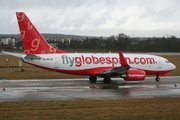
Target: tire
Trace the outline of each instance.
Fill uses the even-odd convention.
[[[96,83],[95,82],[97,81],[97,77],[95,76],[90,76],[89,78],[90,82]]]
[[[160,81],[160,78],[158,77],[157,76],[155,80],[158,82]]]
[[[111,82],[111,78],[107,77],[105,77],[103,81],[105,82],[103,83],[110,84]]]

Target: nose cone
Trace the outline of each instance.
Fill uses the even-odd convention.
[[[171,68],[172,70],[176,69],[176,66],[175,65],[171,63]]]

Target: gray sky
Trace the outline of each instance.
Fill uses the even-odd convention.
[[[41,33],[54,33],[67,34],[82,35],[101,36],[105,36],[116,35],[119,33],[124,33],[130,36],[147,36],[166,37],[172,35],[180,37],[180,0],[0,0],[0,34],[4,34],[19,33],[15,12],[22,11],[26,13],[26,14],[32,22]]]

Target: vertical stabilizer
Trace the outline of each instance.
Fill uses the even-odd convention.
[[[49,45],[43,37],[38,31],[28,18],[25,13],[21,12],[16,12],[16,14],[18,22],[20,32],[25,54],[47,54],[52,53],[50,54],[57,53],[66,53],[66,52],[52,47]]]

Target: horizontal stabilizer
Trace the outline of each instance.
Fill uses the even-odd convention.
[[[2,53],[10,55],[21,58],[22,55],[25,55],[23,54],[14,53],[2,51]]]

